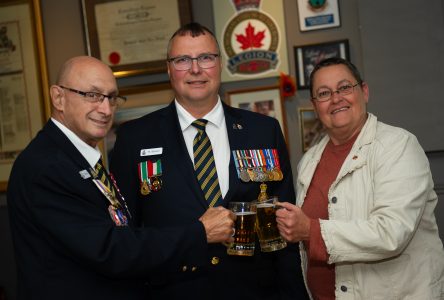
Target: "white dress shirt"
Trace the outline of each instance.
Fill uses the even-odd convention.
[[[89,145],[82,140],[73,132],[61,123],[51,117],[51,119],[54,123],[67,137],[74,145],[82,155],[87,161],[92,168],[94,168],[96,164],[99,160],[101,156],[101,152],[99,151],[98,147],[94,148]]]
[[[221,192],[223,197],[225,196],[229,188],[229,171],[230,149],[224,113],[220,97],[218,97],[218,101],[215,107],[201,119],[209,120],[206,126],[206,132],[210,140],[212,147]],[[196,119],[179,104],[177,100],[175,100],[176,108],[180,125],[188,152],[191,160],[194,165],[193,141],[198,131],[195,127],[191,125]]]

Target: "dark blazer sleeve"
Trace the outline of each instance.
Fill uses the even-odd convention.
[[[30,152],[45,152],[32,149],[17,160],[11,175],[11,180],[8,190],[8,202],[11,207],[12,225],[17,233],[20,248],[30,247],[27,242],[22,242],[21,235],[32,241],[35,251],[40,251],[40,256],[47,256],[47,262],[55,261],[55,253],[65,256],[89,269],[110,277],[144,277],[157,270],[177,270],[188,257],[201,254],[207,248],[205,231],[201,222],[197,221],[185,226],[158,229],[150,228],[137,229],[126,226],[116,226],[111,219],[108,210],[109,203],[95,186],[91,179],[85,179],[79,175],[80,167],[61,151],[40,156],[30,155]]]

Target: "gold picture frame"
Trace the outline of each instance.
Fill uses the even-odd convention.
[[[117,78],[145,74],[161,73],[166,72],[166,54],[167,44],[172,34],[181,26],[192,20],[191,5],[190,0],[134,0],[130,1],[106,0],[82,0],[82,7],[87,49],[88,54],[101,60],[109,65]]]
[[[286,140],[287,140],[286,115],[282,99],[281,90],[280,85],[273,85],[256,88],[248,88],[229,91],[226,92],[225,99],[226,103],[234,107],[256,112],[276,118],[280,125]]]
[[[326,133],[322,124],[318,118],[313,108],[299,108],[298,112],[300,123],[300,133],[301,139],[302,151],[305,152],[312,146],[321,140]]]
[[[1,117],[0,121],[0,191],[6,191],[10,172],[15,159],[42,127],[44,122],[50,115],[50,107],[48,83],[48,78],[40,4],[40,0],[23,0],[19,1],[3,1],[0,5],[0,26],[2,58],[0,62],[0,90],[2,90],[2,105],[0,112]]]

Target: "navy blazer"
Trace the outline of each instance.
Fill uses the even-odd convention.
[[[168,269],[175,270],[180,267],[183,259],[192,258],[198,253],[205,255],[207,246],[204,226],[199,222],[191,222],[185,226],[163,229],[134,229],[129,226],[117,226],[112,220],[108,211],[109,202],[85,173],[90,167],[86,160],[70,141],[51,120],[44,127],[15,161],[11,174],[7,192],[8,208],[18,271],[18,299],[43,299],[47,300],[88,299],[144,299],[144,279],[150,274]]]
[[[111,171],[115,177],[132,210],[136,212],[135,218],[138,224],[160,228],[171,226],[184,226],[197,220],[208,208],[208,204],[198,183],[192,162],[185,145],[175,106],[174,100],[169,106],[140,118],[122,124],[117,131],[117,138],[111,158]],[[227,255],[225,246],[221,244],[209,244],[204,263],[200,265],[201,254],[197,253],[194,258],[182,260],[183,267],[173,272],[166,269],[159,272],[152,272],[148,278],[149,292],[148,299],[181,299],[188,296],[198,299],[303,299],[307,297],[303,282],[297,245],[292,245],[283,250],[272,253],[261,253],[257,243],[254,257],[240,257]],[[292,174],[287,150],[280,126],[276,119],[223,104],[228,137],[231,150],[246,149],[267,149],[274,148],[278,150],[281,168],[284,175],[282,182],[268,182],[268,194],[279,196],[280,201],[295,202]],[[259,183],[251,182],[245,183],[238,178],[233,158],[230,152],[229,175],[229,189],[222,203],[227,208],[230,201],[251,201],[256,199],[260,191]],[[147,195],[142,195],[140,191],[140,181],[138,173],[138,163],[149,160],[154,161],[160,159],[162,166],[162,188],[158,191],[154,191]],[[141,156],[141,149],[162,148],[162,153],[150,156]]]

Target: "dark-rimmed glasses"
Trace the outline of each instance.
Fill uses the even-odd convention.
[[[350,83],[349,84],[345,84],[339,87],[336,91],[332,91],[332,90],[327,88],[323,89],[320,91],[318,91],[317,96],[312,98],[312,100],[317,100],[315,101],[322,102],[328,101],[334,96],[332,95],[336,93],[342,96],[351,94],[354,90],[354,87],[358,86],[361,83],[359,82],[355,84],[354,85]]]
[[[59,87],[78,94],[84,97],[85,100],[91,103],[102,103],[106,97],[108,99],[110,106],[118,106],[123,105],[126,101],[126,97],[117,95],[106,95],[96,92],[85,92],[67,87],[60,85],[59,86]]]
[[[168,62],[172,62],[173,65],[175,69],[179,71],[183,71],[191,69],[193,60],[196,60],[199,67],[203,69],[206,69],[211,68],[216,66],[216,60],[219,55],[219,54],[210,53],[208,54],[202,54],[197,57],[183,56],[175,57],[167,59]]]

